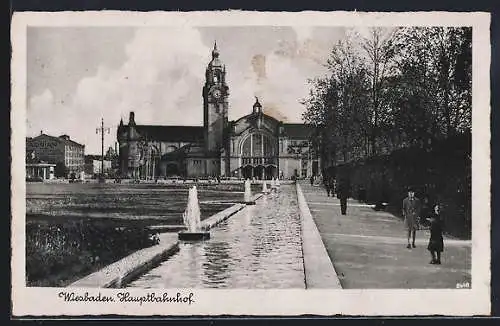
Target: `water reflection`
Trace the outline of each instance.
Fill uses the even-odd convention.
[[[133,282],[128,286],[146,288],[156,287],[173,288],[304,288],[304,276],[299,216],[297,206],[295,190],[292,186],[283,186],[279,193],[271,195],[258,201],[256,205],[247,207],[211,231],[212,237],[208,241],[196,243],[182,243],[179,252],[145,275]]]
[[[203,283],[207,286],[219,285],[223,287],[227,286],[227,281],[230,274],[231,264],[236,263],[231,261],[231,257],[229,253],[230,248],[228,243],[223,241],[215,242],[211,241],[206,244],[205,261],[203,264]]]

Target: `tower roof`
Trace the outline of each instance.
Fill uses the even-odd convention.
[[[210,63],[209,64],[209,68],[214,67],[222,67],[223,65],[220,59],[219,58],[219,52],[218,50],[216,41],[215,41],[213,50],[212,51],[212,59]]]
[[[213,58],[217,58],[219,57],[219,53],[217,48],[217,44],[215,40],[213,51],[212,49],[212,58],[215,59]]]

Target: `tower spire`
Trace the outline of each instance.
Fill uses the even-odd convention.
[[[219,54],[219,52],[217,48],[217,44],[215,40],[214,45],[214,47],[212,51],[212,58],[218,58]]]

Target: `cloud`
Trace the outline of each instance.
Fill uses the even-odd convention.
[[[276,47],[264,52],[255,52],[248,63],[246,68],[241,71],[231,72],[229,88],[237,86],[237,90],[231,92],[230,103],[230,118],[236,119],[250,112],[255,96],[259,97],[265,112],[274,117],[285,122],[302,122],[303,105],[298,101],[308,95],[309,90],[308,79],[325,72],[323,64],[330,50],[330,45],[313,39],[314,28],[309,27],[293,28],[296,32],[296,38],[276,41]]]
[[[116,140],[116,128],[121,116],[127,124],[129,112],[134,110],[137,124],[178,125],[201,125],[203,120],[202,98],[201,94],[204,81],[205,69],[211,58],[212,44],[206,46],[198,29],[189,27],[176,28],[140,28],[123,46],[125,57],[120,59],[121,64],[102,63],[91,76],[81,77],[74,92],[62,102],[52,88],[30,98],[28,129],[35,136],[41,128],[52,134],[68,133],[75,140],[85,144],[87,153],[100,153],[100,136],[95,131],[103,117],[106,125],[113,128],[105,138],[105,147],[112,145]],[[296,36],[268,39],[267,45],[262,45],[257,36],[250,47],[233,46],[231,52],[227,54],[221,47],[221,60],[226,63],[225,56],[230,63],[227,67],[230,92],[229,103],[229,119],[236,119],[251,112],[254,101],[254,96],[258,96],[266,112],[278,119],[289,122],[299,122],[304,108],[298,101],[307,95],[309,87],[306,81],[325,69],[320,64],[330,49],[314,38],[313,29],[301,28]],[[267,33],[261,33],[259,37],[264,38]],[[231,38],[242,38],[231,34]],[[249,32],[243,29],[242,33]]]
[[[110,121],[117,122],[119,117],[127,117],[130,111],[135,111],[139,123],[146,124],[156,124],[160,122],[164,124],[199,124],[202,119],[201,104],[201,96],[193,96],[193,92],[200,93],[204,75],[203,67],[208,61],[209,48],[204,45],[197,30],[192,28],[163,30],[152,28],[144,28],[137,31],[132,41],[126,45],[127,61],[118,69],[114,71],[101,66],[96,76],[81,80],[77,88],[74,101],[75,109],[90,112],[97,115],[104,113]]]
[[[174,124],[199,125],[202,121],[202,113],[201,88],[203,84],[204,72],[203,67],[208,63],[210,51],[203,43],[197,30],[192,28],[168,29],[144,28],[137,30],[133,38],[125,47],[127,57],[123,65],[113,69],[106,66],[100,66],[95,75],[81,79],[70,103],[66,104],[66,114],[58,115],[53,126],[48,127],[49,119],[43,117],[43,113],[52,115],[61,109],[54,105],[53,95],[48,90],[30,100],[30,122],[27,127],[33,132],[35,126],[44,125],[53,132],[64,129],[64,125],[72,126],[71,135],[87,145],[86,153],[100,151],[100,136],[95,134],[95,128],[99,126],[102,116],[106,125],[112,127],[110,136],[106,136],[106,146],[111,145],[116,140],[115,133],[120,117],[127,118],[130,111],[135,111],[138,124]],[[40,120],[40,125],[32,122]]]
[[[30,109],[29,113],[27,116],[27,125],[29,129],[34,133],[47,132],[47,130],[53,131],[54,130],[60,131],[60,126],[59,119],[56,119],[54,107],[55,107],[54,97],[52,93],[49,89],[45,89],[42,93],[36,95],[30,98],[28,105]],[[53,119],[49,119],[50,116]]]

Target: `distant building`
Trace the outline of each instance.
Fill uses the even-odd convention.
[[[305,124],[284,123],[264,113],[264,109],[257,98],[248,114],[235,121],[228,121],[229,99],[229,88],[226,82],[226,66],[220,61],[218,49],[214,46],[212,58],[205,71],[205,83],[202,90],[203,106],[203,126],[169,126],[136,124],[134,112],[130,112],[129,120],[127,126],[121,119],[117,131],[117,140],[119,144],[119,166],[122,177],[143,179],[173,176],[192,177],[207,177],[214,176],[265,179],[276,177],[284,178],[305,177],[320,174],[320,159],[310,142],[313,129]]]
[[[53,179],[54,177],[55,168],[56,164],[47,163],[37,158],[34,152],[32,150],[26,154],[26,181],[41,181],[49,179]]]
[[[115,175],[115,176],[119,174],[119,158],[118,153],[116,148],[117,144],[116,142],[115,144],[115,148],[114,148],[110,146],[107,151],[105,155],[104,159],[107,160],[111,161],[111,168],[113,171],[113,175]]]
[[[85,163],[84,167],[85,175],[93,177],[97,177],[98,176],[102,173],[107,174],[109,175],[112,171],[112,161],[105,157],[105,158],[103,162],[104,167],[104,171],[102,171],[102,167],[101,156],[99,155],[85,155]]]
[[[85,146],[74,141],[67,135],[63,135],[56,137],[41,133],[39,136],[26,138],[26,153],[33,153],[39,160],[56,165],[55,170],[55,177],[77,177],[84,169],[84,152]]]

